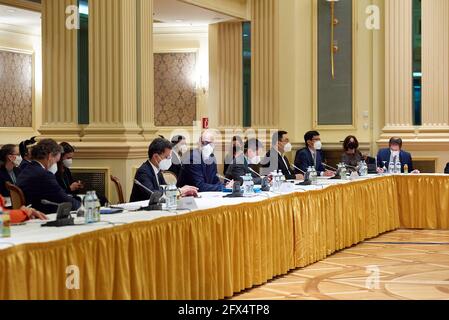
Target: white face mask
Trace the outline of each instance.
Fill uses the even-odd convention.
[[[315,151],[316,150],[321,150],[322,148],[322,142],[320,141],[316,141],[314,144]]]
[[[250,164],[257,165],[261,163],[261,158],[260,156],[256,156],[250,159],[249,160]]]
[[[287,143],[284,148],[284,152],[285,152],[287,153],[292,151],[292,147],[291,143]]]
[[[170,169],[172,165],[172,160],[170,159],[163,159],[159,164],[159,169],[163,171],[166,171]]]
[[[16,156],[15,160],[13,162],[16,167],[19,167],[21,163],[23,160],[21,156]]]
[[[63,161],[63,165],[67,168],[71,168],[73,164],[73,159],[66,159],[64,160]]]
[[[50,167],[49,166],[48,171],[52,173],[52,174],[56,174],[58,170],[58,168],[57,163],[55,163]]]
[[[210,158],[214,151],[214,147],[210,144],[205,146],[202,148],[202,155],[204,160],[206,160]]]

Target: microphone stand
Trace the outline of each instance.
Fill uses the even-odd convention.
[[[161,211],[162,209],[162,204],[161,199],[163,195],[163,193],[159,191],[154,192],[145,186],[139,181],[135,178],[134,182],[136,185],[140,187],[151,195],[149,200],[149,204],[148,207],[141,209],[146,209],[150,211]]]
[[[305,172],[296,166],[297,165],[292,164],[291,166],[292,168],[297,170],[303,174],[304,176],[304,182],[298,184],[296,185],[304,186],[308,186],[312,185],[312,182],[310,178],[310,174],[309,172]]]
[[[268,180],[269,179],[265,176],[263,176],[258,173],[250,167],[248,165],[248,169],[253,173],[262,179],[261,188],[261,190],[265,192],[269,192],[270,190],[270,186]]]

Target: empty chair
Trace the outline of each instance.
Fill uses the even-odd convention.
[[[12,206],[13,210],[17,210],[21,208],[26,205],[26,202],[24,194],[20,188],[8,182],[6,182],[6,188],[9,190],[11,197]]]
[[[117,195],[119,202],[119,204],[121,204],[125,203],[123,191],[123,189],[119,179],[118,178],[111,175],[110,177],[112,182],[114,183],[116,189]]]

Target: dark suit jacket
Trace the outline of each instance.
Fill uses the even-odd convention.
[[[182,159],[178,156],[180,155],[175,154],[175,151],[172,151],[172,165],[168,171],[171,172],[176,175],[177,178],[179,178],[183,169]]]
[[[261,164],[261,170],[265,176],[266,175],[274,171],[281,170],[283,174],[287,180],[291,180],[296,179],[296,175],[291,167],[289,160],[285,157],[286,156],[282,157],[273,147],[266,155]],[[284,164],[283,158],[285,162]]]
[[[401,172],[404,172],[404,167],[407,163],[409,172],[413,171],[414,170],[412,158],[411,154],[402,150],[401,149],[400,156],[401,168]],[[391,154],[391,151],[388,147],[387,149],[383,149],[379,150],[377,158],[377,165],[382,168],[383,166],[383,161],[387,161],[386,162],[387,169],[390,161]]]
[[[150,162],[146,161],[136,172],[135,180],[137,180],[141,183],[146,187],[152,191],[161,191],[161,185],[166,185],[166,182],[161,172],[158,173],[159,185],[153,168]],[[149,200],[151,196],[148,191],[139,186],[135,184],[133,186],[130,202],[137,202],[142,201]]]
[[[199,188],[199,192],[219,192],[223,191],[224,187],[217,176],[217,166],[215,157],[211,157],[207,164],[205,163],[199,150],[193,150],[183,158],[183,170],[180,179],[178,179],[178,187],[182,187],[188,185]]]
[[[295,166],[299,168],[305,172],[307,172],[308,168],[311,167],[315,167],[316,170],[319,176],[320,175],[325,171],[325,168],[322,163],[323,163],[323,157],[321,151],[317,150],[316,153],[316,163],[315,165],[311,151],[307,148],[303,148],[296,153],[295,162]]]
[[[241,177],[246,175],[250,173],[253,178],[253,180],[256,185],[260,185],[262,183],[262,179],[258,176],[249,170],[250,166],[253,170],[257,172],[257,168],[251,165],[249,165],[247,158],[242,154],[234,159],[233,163],[229,166],[226,175],[227,178],[235,181],[239,181],[242,185],[243,180]]]
[[[27,166],[31,164],[31,162],[26,160],[22,160],[21,165],[20,163],[19,169],[23,171]]]
[[[58,204],[67,202],[72,204],[72,210],[77,210],[80,206],[80,202],[67,194],[59,185],[54,174],[46,170],[37,162],[33,162],[25,168],[19,176],[17,184],[22,190],[25,196],[27,204],[31,204],[33,208],[47,214],[56,213],[57,209],[55,206],[47,206],[41,204],[41,200],[47,200]]]
[[[445,169],[445,174],[449,174],[449,163],[448,163]]]
[[[10,182],[10,183],[14,184],[8,172],[7,171],[6,167],[2,166],[1,168],[0,166],[0,194],[4,197],[10,197],[10,193],[8,189],[6,187],[6,182]],[[13,169],[15,175],[17,180],[21,170],[17,167]]]

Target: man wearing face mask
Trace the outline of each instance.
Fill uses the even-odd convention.
[[[295,158],[295,166],[302,170],[306,173],[309,167],[314,167],[317,172],[319,176],[333,177],[336,174],[332,171],[327,171],[324,166],[323,163],[324,160],[321,152],[322,148],[322,144],[319,132],[315,131],[310,131],[305,134],[304,139],[306,147],[298,151]]]
[[[166,182],[161,171],[168,171],[172,165],[172,160],[171,156],[172,148],[172,144],[167,139],[158,138],[153,141],[149,147],[148,154],[149,160],[144,163],[138,170],[134,179],[138,181],[151,191],[162,191],[161,186],[166,185]],[[148,200],[150,196],[149,192],[137,184],[134,184],[131,196],[130,202],[136,202]],[[190,186],[185,186],[180,189],[181,196],[197,196],[198,189]]]
[[[228,168],[226,173],[226,177],[232,180],[243,182],[242,176],[249,174],[251,174],[256,185],[260,185],[262,183],[262,179],[252,171],[258,172],[261,161],[261,156],[263,153],[263,144],[259,140],[255,139],[251,139],[245,142],[244,148],[244,152],[242,151],[237,152],[232,164]],[[253,171],[249,170],[250,167]]]
[[[8,144],[3,146],[0,150],[0,194],[4,197],[10,197],[10,193],[6,186],[6,182],[16,185],[18,177],[21,171],[18,167],[22,161],[22,159],[19,153],[19,149],[17,145]]]
[[[58,169],[57,164],[63,151],[61,147],[53,139],[44,139],[32,148],[31,155],[33,159],[32,163],[25,168],[21,173],[17,181],[18,188],[21,188],[25,196],[27,204],[31,204],[35,209],[46,214],[56,213],[58,207],[49,205],[43,205],[40,201],[45,200],[59,204],[62,203],[71,203],[73,212],[80,207],[80,202],[74,198],[68,195],[65,191],[58,183],[55,175]]]
[[[397,137],[392,137],[389,142],[389,148],[379,150],[377,158],[377,164],[379,167],[378,172],[383,174],[383,170],[381,167],[385,161],[387,169],[391,162],[395,163],[395,164],[399,161],[401,164],[401,172],[404,173],[404,168],[406,164],[408,167],[408,171],[414,174],[418,174],[421,173],[417,170],[414,170],[412,158],[411,154],[403,150],[402,151],[403,142],[401,138]]]
[[[300,173],[296,174],[291,167],[290,163],[285,154],[292,152],[292,146],[288,136],[288,132],[284,131],[279,131],[273,134],[272,141],[272,146],[271,150],[267,153],[265,157],[261,162],[261,173],[266,176],[271,174],[271,172],[281,170],[283,174],[287,180],[303,180],[304,176]]]
[[[199,192],[222,192],[225,186],[217,176],[217,166],[216,159],[214,155],[214,151],[215,147],[214,142],[214,134],[208,130],[203,132],[200,139],[198,148],[192,151],[183,158],[184,169],[181,177],[178,181],[178,186],[189,185],[196,186],[199,190]],[[232,188],[234,182],[229,182],[226,188]]]
[[[173,173],[179,178],[181,174],[183,168],[182,159],[184,155],[188,152],[188,148],[187,144],[186,139],[184,136],[178,135],[173,137],[171,141],[173,146],[173,147],[171,155],[172,159],[172,165],[168,171],[172,172]]]

